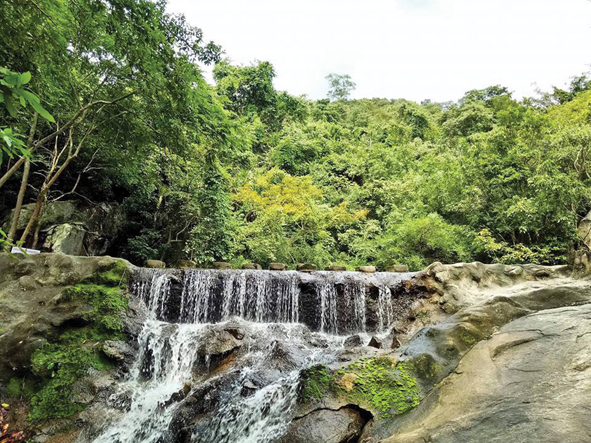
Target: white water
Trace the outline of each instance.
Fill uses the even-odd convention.
[[[291,420],[296,398],[300,370],[315,364],[329,364],[345,339],[336,335],[339,331],[339,297],[334,280],[327,274],[315,282],[320,332],[311,335],[305,326],[298,324],[302,299],[299,287],[299,276],[295,273],[273,273],[257,271],[225,272],[221,279],[219,271],[186,271],[182,280],[178,324],[161,321],[171,311],[173,276],[164,271],[140,270],[132,289],[146,304],[150,315],[138,339],[139,355],[126,381],[121,384],[119,393],[110,400],[113,406],[129,404],[121,420],[112,424],[96,439],[94,443],[163,443],[169,441],[168,430],[181,403],[170,400],[173,395],[182,391],[187,383],[194,382],[193,370],[198,358],[198,351],[212,327],[211,322],[224,322],[239,317],[253,323],[243,323],[250,335],[246,354],[242,355],[240,374],[223,392],[224,400],[211,415],[207,427],[194,431],[189,440],[194,443],[270,443],[282,436]],[[349,319],[347,330],[366,334],[366,282],[348,276],[341,281],[344,310]],[[241,396],[242,385],[252,377],[269,372],[268,360],[273,358],[274,346],[283,347],[298,356],[284,369],[279,369],[274,380],[267,381],[250,396]],[[390,289],[381,284],[377,301],[378,332],[385,332],[395,319]],[[209,371],[210,358],[207,354],[204,359]]]
[[[139,337],[140,353],[127,382],[122,385],[124,389],[132,392],[131,407],[120,422],[109,428],[94,443],[117,443],[140,442],[149,443],[158,442],[168,428],[173,416],[174,405],[164,406],[173,394],[183,389],[184,384],[190,381],[191,369],[196,357],[197,344],[204,329],[203,325],[178,324],[174,325],[151,319],[147,321]]]

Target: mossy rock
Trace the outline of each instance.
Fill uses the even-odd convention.
[[[72,402],[72,386],[80,379],[86,376],[90,368],[102,371],[116,368],[116,362],[111,359],[102,351],[104,342],[108,340],[119,340],[123,338],[121,315],[128,307],[128,301],[126,290],[128,270],[124,261],[117,261],[100,267],[94,274],[75,285],[67,288],[62,293],[62,299],[66,301],[83,300],[90,308],[84,315],[84,324],[68,327],[55,339],[35,351],[31,358],[31,369],[32,375],[27,382],[35,387],[26,394],[31,406],[29,418],[33,421],[40,421],[68,417],[83,410],[85,405]],[[16,394],[16,384],[11,381],[11,393]]]
[[[412,362],[398,362],[394,359],[387,357],[373,357],[358,360],[347,367],[337,371],[333,371],[322,365],[312,367],[302,373],[302,382],[300,394],[300,400],[305,403],[319,401],[327,397],[336,397],[341,399],[341,403],[358,405],[363,408],[372,411],[378,419],[388,418],[402,414],[418,406],[420,399],[420,389]],[[348,383],[342,383],[346,375]]]

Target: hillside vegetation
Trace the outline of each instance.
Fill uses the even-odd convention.
[[[108,253],[140,263],[154,257],[174,263],[188,258],[203,266],[217,260],[228,260],[239,266],[244,261],[300,263],[389,266],[404,263],[416,270],[434,261],[533,262],[543,264],[563,263],[579,243],[576,225],[591,208],[590,166],[591,132],[591,83],[585,76],[575,78],[567,90],[557,89],[533,99],[515,100],[508,89],[498,86],[471,91],[452,104],[379,99],[348,100],[343,90],[325,100],[314,101],[275,90],[273,66],[265,61],[238,67],[225,59],[220,47],[203,39],[201,30],[190,26],[183,17],[167,14],[164,2],[153,3],[145,0],[40,0],[35,3],[5,0],[0,12],[0,89],[5,107],[0,104],[3,156],[0,168],[0,210],[7,212],[22,203],[37,204],[25,228],[6,233],[13,240],[35,247],[38,223],[48,203],[57,200],[77,200],[89,205],[110,201],[122,205],[126,215],[125,229]],[[202,73],[203,64],[214,64],[215,85],[207,84]]]

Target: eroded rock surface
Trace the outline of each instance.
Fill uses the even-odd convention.
[[[587,418],[591,405],[591,304],[586,305],[551,309],[527,315],[504,326],[489,339],[479,343],[464,356],[457,368],[426,400],[425,406],[410,414],[395,435],[385,441],[392,443],[406,443],[423,441],[447,443],[484,441],[493,442],[558,442],[581,443],[591,441],[591,424]]]
[[[401,349],[401,359],[429,358],[437,368],[422,379],[423,399],[416,409],[390,420],[376,421],[365,428],[361,442],[409,443],[414,442],[452,443],[477,442],[559,442],[580,443],[590,441],[591,427],[586,417],[591,405],[591,372],[591,281],[584,279],[571,279],[565,267],[546,268],[533,266],[516,267],[470,264],[450,266],[435,266],[435,273],[443,288],[442,307],[458,312],[440,323],[423,329]]]
[[[366,422],[366,420],[358,410],[349,407],[345,407],[338,410],[323,409],[315,411],[301,418],[296,419],[289,428],[285,437],[280,440],[280,443],[345,443],[354,442],[358,437],[362,429]]]

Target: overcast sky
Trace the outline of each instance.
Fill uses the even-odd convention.
[[[358,86],[352,98],[404,98],[417,101],[428,99],[436,101],[458,100],[467,90],[498,84],[509,87],[517,97],[533,95],[536,85],[547,90],[551,85],[564,86],[571,77],[591,70],[591,2],[586,0],[244,0],[170,0],[169,11],[185,13],[190,23],[203,29],[206,38],[222,45],[228,57],[236,64],[249,64],[255,60],[270,61],[276,68],[276,88],[297,95],[307,94],[312,99],[326,98],[327,84],[325,76],[330,73],[349,74]]]

